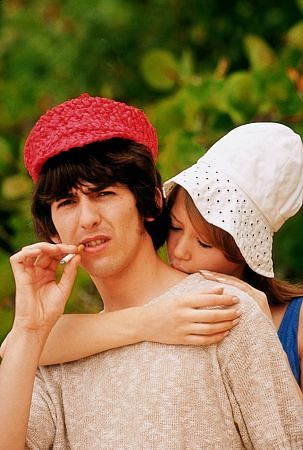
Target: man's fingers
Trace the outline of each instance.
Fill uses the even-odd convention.
[[[75,250],[77,247],[73,245],[67,244],[53,244],[42,242],[44,243],[39,243],[30,245],[22,248],[19,252],[11,256],[10,260],[12,265],[21,264],[25,266],[29,266],[36,265],[42,268],[46,268],[50,265],[50,260],[58,261],[66,254]]]
[[[67,264],[64,265],[64,269],[60,280],[58,284],[59,288],[67,295],[70,293],[72,286],[77,274],[77,268],[79,263],[81,259],[80,255],[75,255],[71,261]]]
[[[24,248],[19,252],[11,256],[10,259],[11,263],[18,263],[22,261],[26,260],[26,258],[29,258],[34,261],[34,259],[38,257],[39,254],[40,256],[41,250],[38,248],[31,248],[33,249]]]

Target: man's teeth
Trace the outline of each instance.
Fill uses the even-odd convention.
[[[100,239],[96,240],[90,241],[84,244],[86,248],[87,247],[95,247],[102,244],[106,242],[106,240],[104,239]]]

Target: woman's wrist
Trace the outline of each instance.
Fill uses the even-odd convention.
[[[134,334],[133,338],[138,342],[147,341],[151,342],[155,342],[159,341],[159,333],[160,331],[165,334],[166,332],[162,324],[161,317],[161,308],[153,302],[144,305],[133,308],[132,314],[132,318],[134,325]]]
[[[150,320],[151,322],[150,311],[147,304],[142,306],[137,306],[128,308],[120,311],[122,315],[121,319],[123,320],[123,329],[127,336],[128,340],[132,343],[137,343],[149,340],[148,331],[150,327]]]
[[[27,351],[35,354],[40,355],[42,351],[50,331],[49,329],[38,329],[40,330],[33,329],[29,329],[18,324],[14,324],[8,336],[5,349],[5,353],[11,347],[16,349],[16,347],[26,347]]]

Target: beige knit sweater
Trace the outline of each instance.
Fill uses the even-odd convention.
[[[109,351],[76,362],[39,369],[36,380],[27,440],[28,448],[42,450],[52,448],[56,450],[72,449],[87,450],[99,449],[114,450],[220,450],[252,449],[267,450],[303,449],[303,405],[296,395],[278,338],[272,325],[250,298],[233,288],[227,290],[240,296],[243,313],[240,323],[221,344],[204,347],[172,346],[146,342]],[[204,280],[200,274],[190,276],[168,291],[178,293],[186,293],[214,284]],[[164,302],[166,293],[158,300]]]

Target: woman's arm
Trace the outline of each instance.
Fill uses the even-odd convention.
[[[192,345],[207,345],[220,342],[238,322],[239,312],[236,306],[238,299],[230,295],[224,295],[221,287],[204,292],[183,297],[172,297],[162,301],[153,302],[140,307],[127,308],[119,311],[96,314],[70,314],[61,316],[51,331],[40,359],[40,364],[45,365],[53,364],[75,360],[113,348],[145,341],[150,341],[169,344]],[[221,309],[202,309],[200,308],[215,308]]]

